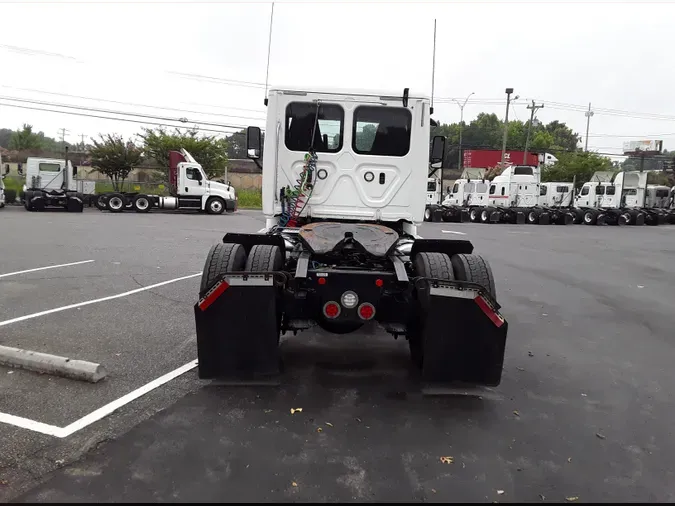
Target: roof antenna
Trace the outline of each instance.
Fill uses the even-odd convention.
[[[272,2],[269,31],[268,49],[267,68],[266,72],[265,89],[265,94],[264,105],[267,106],[268,104],[267,92],[268,86],[269,67],[270,61],[271,44],[272,36],[273,15],[274,11],[274,2]]]
[[[432,84],[431,97],[430,116],[434,111],[433,103],[434,105],[434,96],[435,74],[435,66],[436,44],[436,19],[434,19],[434,35],[433,52],[432,75]]]

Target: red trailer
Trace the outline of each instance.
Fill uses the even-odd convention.
[[[496,166],[501,162],[502,150],[465,150],[463,154],[463,167],[468,168],[491,168]],[[528,152],[527,157],[524,164],[523,161],[524,151],[507,150],[505,154],[505,162],[515,165],[528,165],[539,166],[539,157],[537,153]]]

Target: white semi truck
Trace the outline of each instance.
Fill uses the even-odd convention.
[[[6,199],[4,191],[5,189],[4,179],[9,172],[9,167],[7,167],[0,175],[0,208],[4,208],[6,204]],[[2,167],[2,158],[0,154],[0,167]]]
[[[455,182],[451,192],[443,202],[443,221],[464,221],[464,216],[468,216],[468,220],[472,222],[492,223],[569,224],[573,222],[573,215],[570,209],[571,196],[574,183],[558,182],[540,183],[540,167],[534,166],[517,165],[508,167],[490,181],[486,169],[481,172],[465,172],[461,178]]]
[[[654,226],[669,222],[671,213],[669,209],[658,204],[668,201],[668,187],[659,188],[655,185],[647,185],[648,171],[625,171],[616,173],[608,172],[596,172],[590,181],[584,184],[575,200],[576,221],[589,225],[641,225],[645,224]]]
[[[50,208],[63,208],[70,212],[82,212],[84,205],[85,195],[93,195],[95,190],[95,183],[75,179],[76,171],[68,157],[68,150],[66,146],[66,158],[59,159],[31,157],[27,158],[25,181],[23,188],[23,200],[25,208],[30,211],[43,211]]]
[[[456,381],[478,385],[500,384],[508,325],[499,311],[494,277],[486,259],[474,253],[473,245],[467,240],[425,239],[417,234],[425,215],[428,163],[437,164],[443,159],[445,137],[434,137],[430,154],[430,99],[422,94],[374,92],[357,90],[317,90],[288,87],[269,90],[265,148],[262,158],[264,228],[257,233],[227,233],[206,255],[199,296],[194,308],[197,338],[199,377],[234,380],[258,380],[279,374],[280,357],[278,347],[281,333],[301,331],[316,326],[337,334],[354,332],[375,322],[395,337],[407,338],[413,362],[421,368],[424,383],[450,383]],[[247,131],[247,154],[252,159],[261,158],[261,129],[250,126]],[[365,125],[373,125],[374,138],[362,135]]]
[[[178,151],[169,151],[169,177],[170,185],[176,190],[172,196],[164,196],[140,193],[134,193],[112,192],[100,195],[97,202],[98,209],[118,213],[128,209],[140,213],[146,213],[152,209],[204,211],[210,214],[221,214],[226,211],[233,212],[237,209],[237,198],[235,190],[232,185],[208,179],[202,167],[185,149]]]

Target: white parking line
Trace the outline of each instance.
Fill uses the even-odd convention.
[[[442,233],[454,234],[459,235],[466,235],[466,233],[462,232],[447,230],[442,230]]]
[[[121,408],[125,405],[159,387],[185,373],[193,369],[197,366],[197,360],[194,360],[158,378],[114,401],[88,414],[65,427],[60,427],[4,413],[0,413],[0,423],[4,423],[36,432],[60,438],[65,438],[77,432]]]
[[[4,274],[0,274],[0,278],[16,275],[38,271],[42,270],[51,269],[76,265],[79,265],[94,262],[94,260],[85,260],[87,261],[82,261],[63,264],[58,265],[54,265],[19,271]]]
[[[88,305],[124,297],[155,288],[179,281],[202,275],[202,272],[189,275],[142,287],[126,292],[115,295],[68,305],[19,317],[0,322],[0,327],[8,325],[30,319],[58,312],[76,308]]]

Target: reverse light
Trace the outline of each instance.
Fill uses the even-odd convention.
[[[358,302],[358,297],[356,293],[352,291],[347,291],[342,294],[341,298],[341,302],[344,307],[348,309],[351,309],[357,306]]]
[[[329,301],[324,305],[323,310],[324,316],[329,319],[334,319],[338,317],[341,311],[340,307],[337,302]]]
[[[375,309],[373,305],[369,303],[363,303],[359,306],[358,311],[359,317],[364,320],[370,320],[374,317]]]

